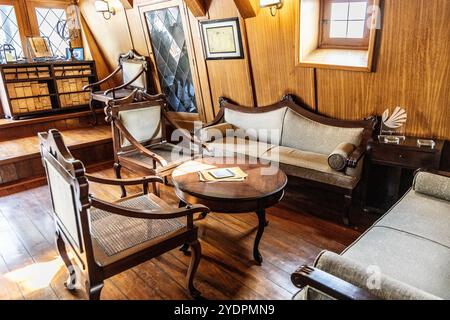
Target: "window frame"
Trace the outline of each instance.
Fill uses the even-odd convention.
[[[4,0],[0,0],[0,4],[14,6],[17,21],[19,29],[19,33],[21,40],[23,56],[29,60],[30,56],[27,47],[27,37],[34,36],[40,36],[40,35],[37,17],[35,9],[38,7],[43,8],[49,8],[66,9],[70,5],[74,3],[70,0]],[[81,37],[74,40],[73,47],[82,47],[83,45]]]
[[[30,23],[31,29],[31,35],[36,37],[40,35],[39,26],[37,17],[36,8],[45,8],[52,9],[50,8],[59,9],[65,9],[71,4],[70,1],[49,0],[43,1],[32,1],[27,2],[28,15]]]
[[[27,35],[29,32],[29,26],[28,22],[24,17],[27,15],[24,15],[25,11],[25,8],[23,7],[21,2],[17,0],[0,0],[0,5],[9,5],[14,7],[14,9],[18,26],[19,34],[21,41],[23,55],[26,59],[28,56],[28,51],[26,45],[26,39]]]
[[[331,48],[320,48],[319,37],[319,24],[321,4],[321,0],[297,0],[295,3],[295,30],[294,34],[295,48],[295,67],[340,70],[366,72],[372,72],[374,58],[376,47],[378,29],[382,29],[382,10],[380,7],[380,0],[371,0],[373,5],[371,17],[369,44],[368,48],[364,50],[352,48],[341,48],[337,49]]]
[[[319,34],[319,48],[324,49],[343,49],[366,50],[369,48],[370,40],[370,28],[368,28],[367,23],[365,23],[364,30],[364,34],[363,38],[330,38],[330,29],[329,24],[331,20],[331,7],[332,3],[360,2],[367,1],[367,9],[374,4],[374,0],[320,0]],[[371,15],[370,13],[366,12],[365,21],[367,22]]]

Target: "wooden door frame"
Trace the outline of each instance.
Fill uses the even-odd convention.
[[[145,12],[155,10],[172,7],[178,7],[182,18],[183,26],[189,58],[189,65],[190,65],[193,83],[195,91],[195,97],[197,106],[197,110],[201,120],[206,122],[206,118],[205,105],[203,99],[200,82],[200,78],[197,65],[196,56],[194,48],[191,28],[188,13],[188,9],[186,6],[184,1],[180,0],[170,0],[166,1],[156,0],[151,0],[139,4],[138,7],[139,15],[148,53],[155,67],[155,76],[158,91],[162,92],[160,84],[160,80],[152,45],[151,40],[147,26],[147,22],[145,16]]]

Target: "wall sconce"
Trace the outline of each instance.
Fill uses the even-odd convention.
[[[282,8],[283,4],[283,1],[281,0],[260,0],[260,7],[263,8],[270,7],[270,11],[272,16],[275,16],[278,10]]]
[[[98,0],[96,1],[95,2],[95,6],[96,12],[102,13],[104,19],[108,20],[114,15],[116,14],[115,9],[110,7],[108,2],[103,0]]]

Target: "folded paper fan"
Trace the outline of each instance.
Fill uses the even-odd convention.
[[[389,117],[389,109],[385,110],[382,116],[382,120],[384,125],[392,129],[397,129],[404,125],[405,124],[407,119],[407,115],[406,111],[402,108],[400,107],[396,107],[393,113]]]

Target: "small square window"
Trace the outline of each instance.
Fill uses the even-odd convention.
[[[368,7],[371,4],[371,0],[364,1],[360,0],[321,0],[321,32],[320,47],[325,48],[344,48],[367,49],[369,41],[370,30],[367,26],[367,19],[369,18]]]

